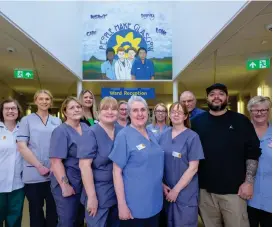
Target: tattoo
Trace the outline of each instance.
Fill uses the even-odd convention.
[[[253,184],[255,179],[256,174],[258,166],[258,161],[256,160],[248,159],[246,162],[246,182]]]
[[[64,175],[61,179],[62,182],[66,184],[70,183],[69,182],[68,178],[65,176]]]

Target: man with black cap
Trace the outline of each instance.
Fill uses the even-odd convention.
[[[200,161],[198,175],[199,173],[200,198],[199,205],[201,217],[206,227],[249,227],[249,223],[247,213],[247,205],[246,201],[252,197],[253,191],[253,184],[258,164],[258,159],[261,153],[259,140],[251,123],[248,118],[241,114],[231,111],[227,109],[228,99],[228,88],[224,85],[218,83],[206,88],[209,111],[198,116],[191,121],[192,129],[198,133],[200,137],[204,151],[205,159]]]

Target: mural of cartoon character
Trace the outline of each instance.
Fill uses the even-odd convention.
[[[115,52],[113,48],[107,48],[106,53],[106,61],[100,65],[102,66],[101,67],[102,79],[111,80],[116,80],[115,70],[115,66],[116,60],[114,59],[115,53]]]
[[[119,47],[117,50],[117,54],[119,59],[115,62],[115,71],[116,79],[119,80],[130,80],[131,78],[131,70],[132,66],[129,60],[125,58],[125,49],[123,47]]]
[[[131,65],[133,65],[135,58],[135,54],[136,56],[137,50],[133,47],[131,47],[127,49],[128,59],[130,61]]]
[[[147,54],[147,50],[145,48],[141,47],[138,50],[138,58],[136,58],[133,64],[131,72],[132,80],[154,80],[154,73],[155,75],[154,66],[152,60],[146,58]]]

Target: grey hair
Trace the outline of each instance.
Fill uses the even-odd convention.
[[[248,112],[249,111],[250,111],[252,107],[253,106],[257,104],[266,103],[268,106],[268,108],[271,108],[271,101],[269,97],[261,96],[254,96],[254,97],[250,99],[247,105]]]
[[[148,110],[148,106],[146,100],[140,96],[137,96],[133,95],[133,97],[132,95],[128,101],[128,112],[130,113],[132,105],[134,102],[139,102],[143,103],[146,109]]]

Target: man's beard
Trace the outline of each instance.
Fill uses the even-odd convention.
[[[227,100],[226,100],[220,105],[216,105],[218,106],[213,105],[213,103],[208,101],[207,102],[209,109],[216,112],[224,110],[227,106],[228,102],[227,104]]]

